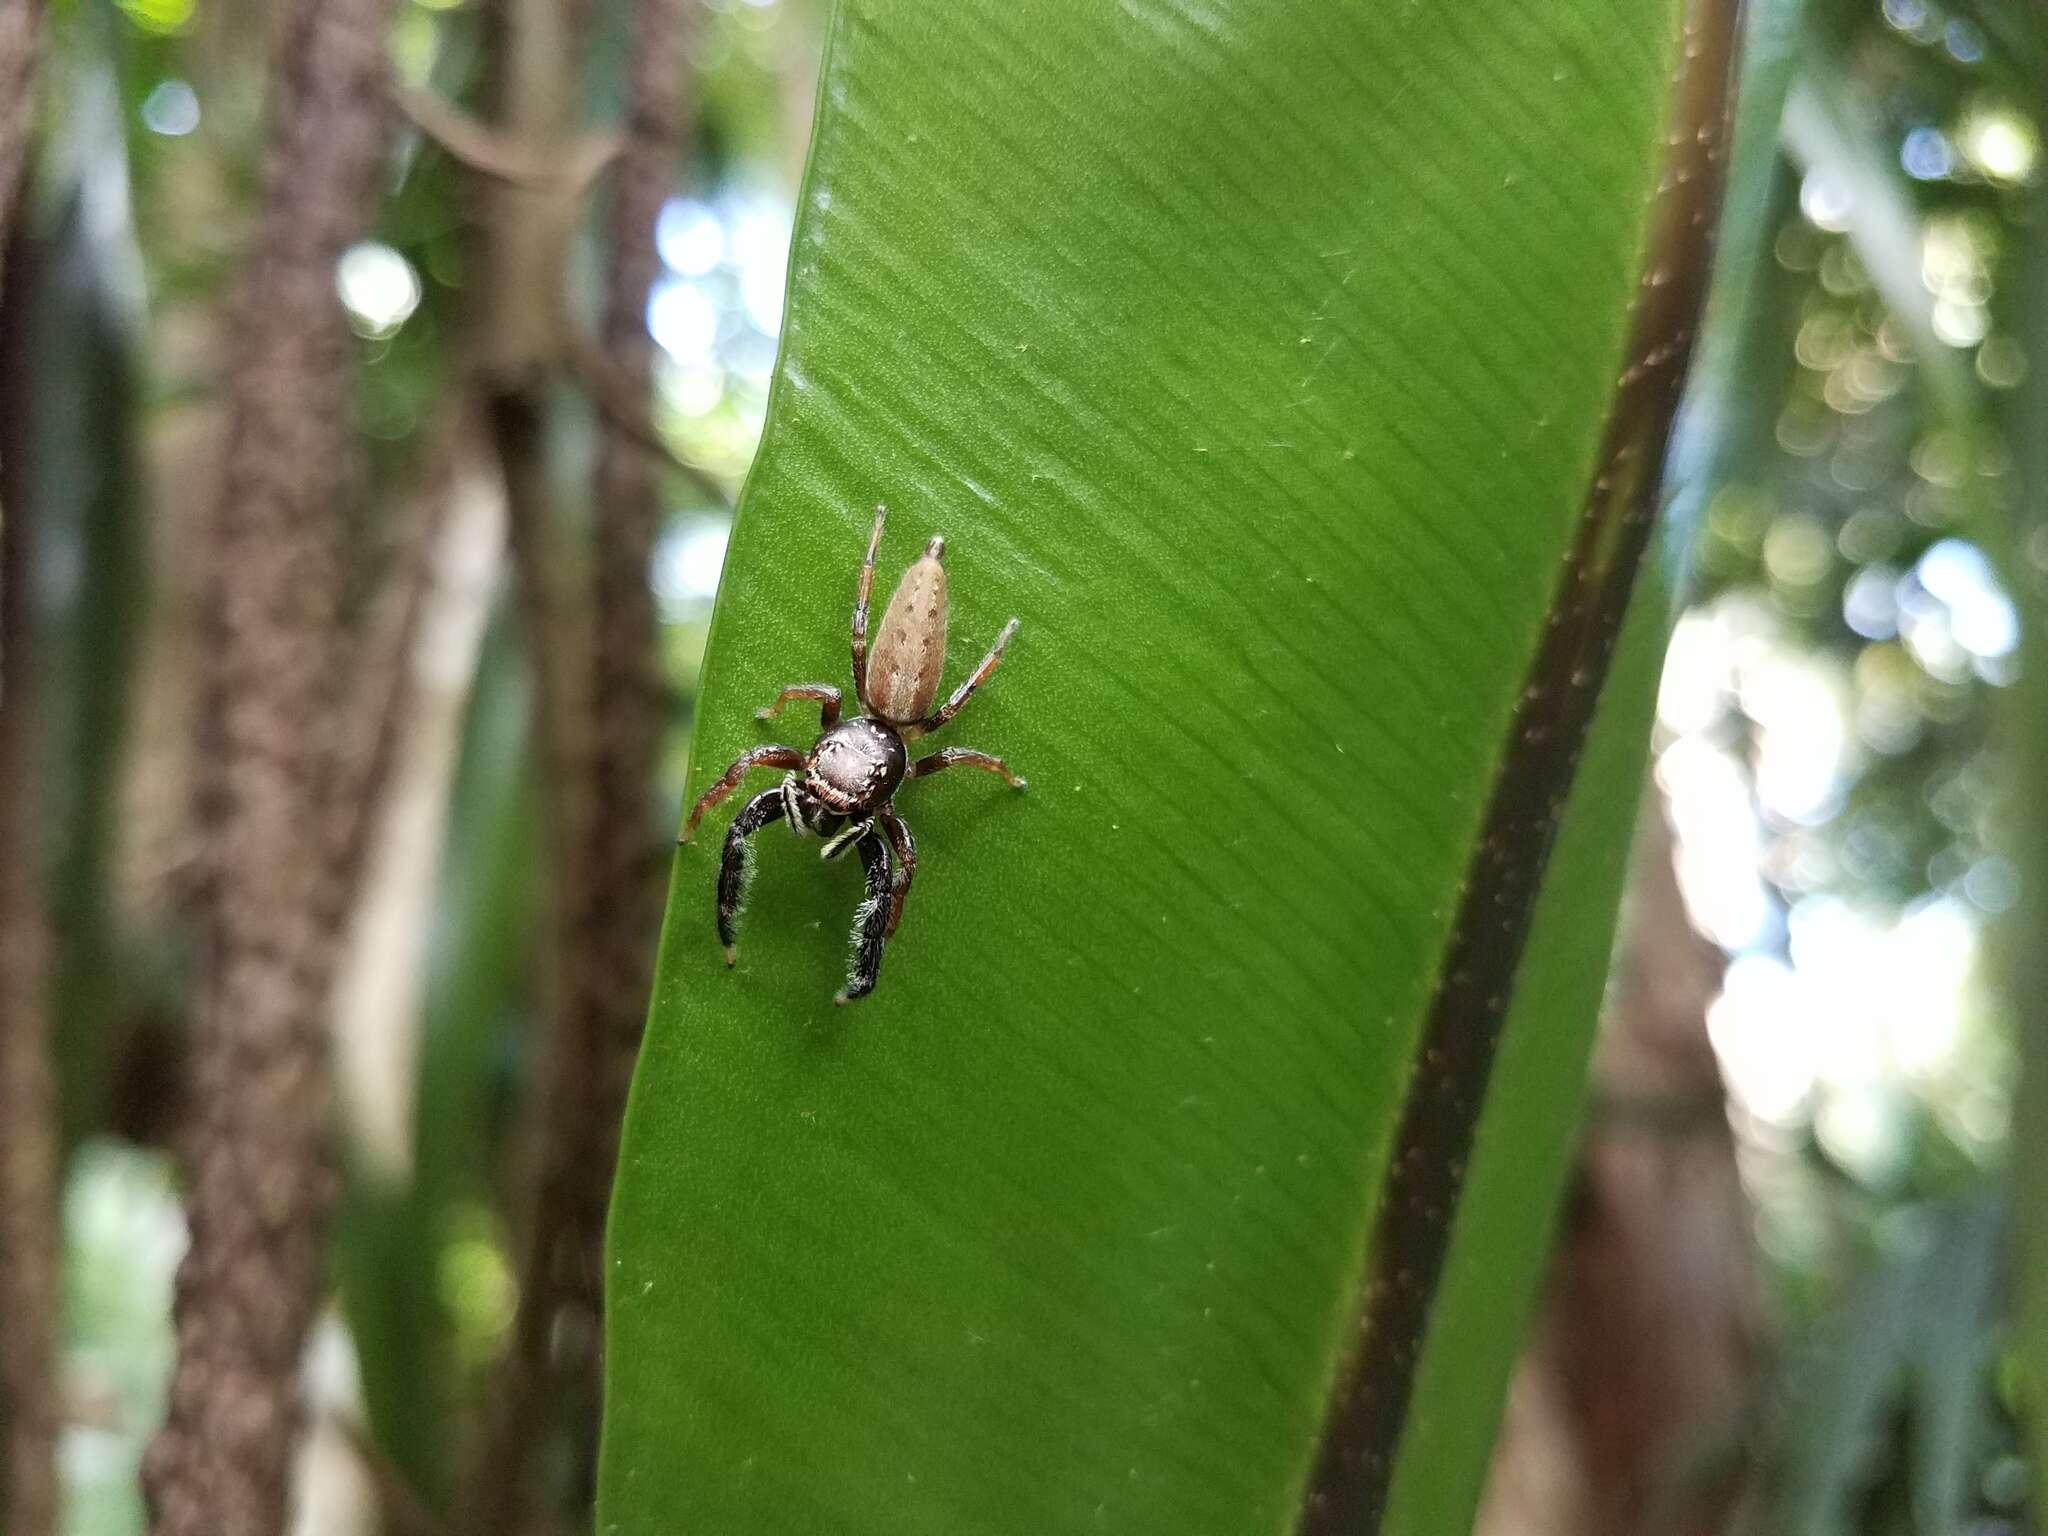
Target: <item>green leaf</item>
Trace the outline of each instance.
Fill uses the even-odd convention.
[[[1662,600],[1639,605],[1576,789],[1572,774],[1634,568],[1697,268],[1706,175],[1673,178],[1633,346],[1629,318],[1681,51],[1674,3],[1477,0],[1459,6],[857,4],[832,21],[768,433],[737,519],[705,670],[692,787],[760,740],[809,741],[814,719],[752,719],[785,682],[845,679],[847,608],[872,504],[890,504],[883,583],[936,531],[948,535],[955,678],[1014,612],[1023,625],[1002,666],[944,739],[1005,754],[1032,789],[962,772],[908,786],[897,802],[919,834],[919,880],[873,997],[835,1009],[859,870],[770,828],[734,972],[721,967],[711,897],[727,803],[677,860],[649,1033],[629,1110],[613,1226],[601,1531],[1276,1532],[1299,1526],[1453,1531],[1470,1509],[1567,1154],[1643,755]]]
[[[1790,1349],[1781,1370],[1782,1432],[1774,1436],[1760,1474],[1772,1491],[1771,1529],[1792,1536],[1845,1536],[1870,1528],[1870,1505],[1890,1499],[1904,1506],[1899,1524],[1925,1534],[1965,1529],[1991,1439],[1992,1364],[2003,1307],[2010,1220],[2004,1196],[1995,1192],[1899,1212],[1889,1225],[1888,1244],[1845,1300]]]
[[[1972,1509],[1991,1437],[1993,1369],[2000,1327],[2009,1315],[2008,1283],[2011,1218],[2002,1192],[1936,1209],[1929,1217],[1934,1247],[1924,1267],[1912,1364],[1911,1440],[1912,1498],[1918,1530],[1937,1531],[1963,1528]]]
[[[17,467],[23,497],[33,498],[47,565],[76,577],[40,583],[53,597],[43,625],[49,642],[41,697],[45,731],[53,953],[51,997],[63,1143],[67,1156],[90,1131],[107,1125],[139,1034],[168,989],[169,958],[123,943],[110,898],[135,666],[151,592],[145,559],[148,530],[134,443],[142,347],[134,231],[124,218],[95,212],[92,188],[120,175],[125,150],[113,81],[93,72],[68,95],[22,242],[24,260],[11,301],[21,312],[35,390],[19,406],[27,451]]]

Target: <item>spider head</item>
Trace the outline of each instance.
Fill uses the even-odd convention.
[[[865,815],[887,803],[905,775],[909,758],[901,735],[885,721],[864,716],[845,721],[820,736],[807,757],[803,789],[832,813],[849,817]]]

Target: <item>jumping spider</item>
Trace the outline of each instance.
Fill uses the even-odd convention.
[[[834,998],[840,1005],[874,990],[886,941],[898,928],[916,866],[915,844],[908,827],[892,807],[899,784],[958,764],[998,773],[1017,790],[1027,786],[998,756],[951,746],[912,762],[906,744],[947,724],[995,668],[1020,621],[1012,616],[978,666],[936,711],[930,710],[943,675],[948,615],[943,537],[934,536],[904,573],[877,629],[871,667],[867,637],[868,603],[887,508],[878,506],[857,586],[851,622],[851,670],[857,702],[869,712],[840,723],[841,689],[826,683],[787,685],[756,718],[772,719],[791,698],[820,702],[822,732],[807,753],[781,743],[755,747],[738,757],[692,807],[680,838],[686,844],[702,814],[736,789],[747,771],[761,766],[788,769],[780,785],[749,800],[733,819],[726,834],[716,899],[717,927],[728,967],[735,962],[735,925],[752,873],[750,836],[776,819],[786,819],[796,834],[823,836],[822,859],[833,860],[852,847],[862,856],[867,894],[856,912],[848,983]]]

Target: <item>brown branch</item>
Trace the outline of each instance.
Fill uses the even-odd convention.
[[[587,830],[591,874],[574,942],[596,961],[582,971],[588,992],[573,1003],[592,1067],[578,1144],[566,1149],[564,1175],[575,1187],[566,1280],[574,1303],[598,1315],[602,1301],[602,1240],[625,1097],[648,1006],[669,843],[660,819],[658,771],[666,699],[650,573],[662,510],[649,459],[636,437],[615,427],[603,436],[594,483],[594,628],[592,655],[592,823]],[[616,378],[643,418],[652,387],[653,345],[646,323],[647,300],[660,266],[654,238],[657,215],[675,185],[677,151],[688,126],[687,55],[693,13],[689,0],[643,0],[638,9],[628,107],[627,148],[618,168],[609,221],[610,261],[601,346]]]
[[[459,372],[459,383],[430,432],[412,504],[353,657],[349,692],[341,707],[332,792],[325,796],[331,817],[327,839],[331,873],[327,890],[343,907],[332,917],[339,926],[348,922],[412,708],[416,678],[414,656],[420,632],[435,599],[438,552],[463,472],[477,450],[478,428],[475,395]]]
[[[627,142],[618,134],[589,136],[563,151],[536,150],[470,117],[426,91],[402,85],[394,87],[394,100],[413,125],[463,165],[517,189],[555,194],[556,203],[580,201],[599,175],[620,159]],[[729,500],[725,489],[708,471],[682,458],[657,429],[651,415],[646,361],[629,356],[623,361],[598,343],[578,335],[563,293],[548,296],[557,361],[562,372],[588,395],[610,432],[638,446],[719,504]],[[551,226],[566,235],[571,223],[558,213]],[[558,260],[550,263],[559,270],[567,265]]]
[[[34,82],[40,44],[42,0],[0,0],[0,251],[7,248],[9,221],[21,186],[30,139],[35,101]]]
[[[567,325],[568,247],[581,221],[584,189],[557,182],[537,189],[499,180],[484,189],[477,224],[475,308],[470,315],[478,367],[490,389],[499,392],[533,388],[560,359]],[[578,95],[580,33],[571,26],[570,0],[493,0],[484,7],[489,133],[519,145],[558,145],[570,139],[572,106]]]
[[[621,154],[624,141],[616,134],[592,135],[562,148],[538,148],[514,139],[474,119],[431,92],[402,82],[392,83],[393,102],[415,128],[465,167],[511,185],[538,191],[556,191],[578,198]]]
[[[557,529],[542,442],[546,406],[541,386],[566,334],[562,245],[570,227],[558,196],[544,199],[503,184],[492,189],[477,230],[479,385],[506,501],[508,543],[524,645],[533,679],[535,732],[540,742],[542,809],[551,875],[540,1016],[554,1022],[538,1059],[532,1126],[521,1137],[521,1152],[537,1159],[562,1101],[579,1102],[584,1062],[569,1050],[559,1025],[565,998],[577,989],[566,977],[581,960],[567,939],[583,878],[585,714],[580,695],[588,649],[579,606],[569,600],[568,550]],[[516,1227],[520,1304],[508,1347],[488,1397],[463,1511],[464,1529],[489,1536],[522,1528],[531,1507],[532,1448],[540,1421],[551,1314],[534,1302],[545,1291],[555,1223],[535,1208]],[[485,11],[493,130],[525,142],[555,141],[564,134],[577,54],[566,0],[495,0]],[[519,1187],[540,1191],[537,1168]]]
[[[1719,1066],[1707,1034],[1706,1015],[1725,975],[1725,956],[1692,929],[1677,882],[1661,796],[1648,789],[1610,1011],[1593,1059],[1597,1085],[1608,1098],[1670,1106],[1661,1118],[1608,1116],[1590,1123],[1551,1279],[1543,1331],[1548,1362],[1563,1384],[1589,1492],[1585,1536],[1623,1536],[1652,1528],[1668,1536],[1710,1536],[1727,1529],[1739,1467],[1683,1490],[1670,1486],[1670,1473],[1701,1426],[1733,1420],[1758,1362],[1762,1318],[1748,1204],[1740,1177]],[[1691,1110],[1687,1132],[1670,1134]]]
[[[520,1309],[480,1465],[475,1530],[509,1529],[522,1506],[516,1484],[540,1427],[542,1394],[560,1406],[575,1449],[579,1493],[593,1477],[602,1296],[602,1240],[624,1094],[644,1021],[662,898],[657,771],[665,695],[648,573],[661,512],[648,449],[669,453],[647,422],[654,352],[645,325],[646,300],[659,266],[653,238],[656,215],[674,185],[676,153],[686,130],[687,50],[694,10],[688,0],[641,0],[636,12],[625,149],[617,166],[608,229],[611,250],[601,348],[569,348],[569,362],[598,402],[606,425],[594,484],[594,559],[589,590],[594,629],[567,645],[548,637],[566,611],[552,585],[543,493],[517,490],[539,479],[528,462],[535,423],[502,400],[498,416],[530,642],[539,666],[565,654],[588,666],[581,676],[555,674],[541,698],[557,829],[555,1007],[535,1109],[535,1183],[525,1233]]]
[[[1706,1015],[1725,973],[1725,957],[1692,929],[1679,889],[1660,795],[1645,791],[1612,987],[1594,1057],[1595,1097],[1585,1125],[1572,1197],[1550,1268],[1543,1306],[1532,1326],[1495,1456],[1479,1536],[1620,1536],[1653,1529],[1667,1536],[1710,1536],[1728,1528],[1728,1504],[1740,1481],[1732,1464],[1682,1489],[1670,1475],[1703,1426],[1733,1420],[1756,1363],[1762,1318],[1747,1203],[1742,1189],[1723,1085],[1706,1030]]]
[[[543,1304],[557,1223],[541,1208],[540,1148],[551,1140],[562,1105],[580,1103],[583,1062],[561,1027],[566,998],[581,989],[570,977],[581,960],[569,938],[585,874],[580,852],[587,819],[584,685],[588,650],[582,605],[571,600],[573,551],[557,526],[543,445],[546,404],[541,388],[567,334],[562,246],[571,225],[555,199],[543,202],[503,185],[493,191],[478,228],[480,371],[488,399],[488,422],[506,499],[508,540],[523,641],[532,676],[544,823],[550,869],[540,1017],[550,1022],[537,1057],[532,1100],[518,1146],[535,1165],[516,1187],[533,1192],[515,1225],[520,1307],[488,1400],[465,1507],[465,1528],[486,1536],[521,1528],[531,1510],[531,1450],[539,1428],[552,1313]],[[496,0],[485,11],[493,129],[526,142],[555,141],[565,135],[584,29],[569,0]]]
[[[343,1417],[329,1420],[340,1433],[372,1484],[381,1528],[386,1536],[448,1536],[448,1529],[405,1476],[359,1423]]]
[[[573,210],[600,175],[620,160],[628,141],[622,133],[588,135],[561,148],[544,148],[473,118],[432,93],[406,84],[393,84],[393,101],[414,127],[465,167],[528,194],[547,194],[548,218],[518,218],[525,242],[542,233],[566,240],[573,226]],[[620,356],[578,333],[563,291],[537,295],[549,342],[506,368],[502,359],[486,370],[515,378],[541,363],[552,363],[590,398],[610,432],[623,437],[690,482],[700,493],[723,505],[729,498],[725,488],[707,471],[681,457],[655,426],[650,409],[648,367],[644,355]],[[562,29],[569,36],[581,35],[582,22],[571,16],[563,18]],[[558,273],[567,271],[559,252],[549,252],[544,264]]]
[[[623,448],[629,445],[684,478],[692,487],[719,506],[729,503],[729,493],[709,471],[683,458],[657,428],[649,406],[647,369],[643,363],[623,362],[605,347],[568,332],[566,337],[567,371],[595,405],[612,442]]]
[[[581,584],[565,579],[577,563],[554,527],[541,449],[541,407],[531,388],[501,391],[492,399],[491,424],[505,489],[509,545],[524,645],[533,677],[535,730],[540,746],[546,830],[551,869],[543,1017],[550,1021],[534,1074],[534,1097],[521,1149],[534,1164],[520,1186],[532,1192],[518,1228],[519,1307],[490,1398],[467,1503],[465,1528],[485,1536],[521,1528],[529,1510],[531,1451],[541,1423],[555,1317],[553,1269],[563,1224],[553,1150],[573,1145],[589,1067],[580,1039],[565,1027],[571,997],[582,995],[581,968],[594,959],[577,953],[573,940],[586,877],[585,836],[590,823],[586,685],[590,647],[583,606],[570,598]]]
[[[573,947],[573,893],[584,890],[584,835],[591,819],[588,804],[588,712],[584,695],[590,642],[567,575],[576,562],[555,534],[541,446],[541,404],[531,389],[509,389],[492,397],[492,438],[504,480],[506,523],[522,637],[531,674],[552,879],[543,1017],[552,1022],[535,1071],[535,1098],[522,1151],[538,1163],[523,1184],[533,1192],[518,1230],[518,1314],[489,1399],[465,1512],[465,1528],[482,1536],[520,1528],[528,1504],[530,1449],[539,1429],[555,1311],[542,1299],[552,1295],[555,1237],[563,1225],[539,1162],[586,1097],[583,1043],[562,1027],[570,995],[582,995],[581,968],[595,961]]]
[[[58,1493],[55,1456],[60,1417],[56,1343],[58,1331],[57,1110],[50,1056],[49,972],[51,945],[40,842],[40,750],[31,581],[35,506],[27,493],[30,396],[25,284],[16,274],[9,304],[0,305],[0,1523],[15,1536],[52,1536],[57,1527]],[[7,239],[7,213],[15,200],[26,123],[34,10],[19,0],[0,0],[0,254],[20,256],[27,244]]]
[[[55,1443],[58,1425],[56,1359],[56,1153],[55,1092],[49,1057],[48,973],[50,941],[41,880],[36,728],[26,599],[29,526],[25,501],[13,497],[0,520],[0,1320],[0,1423],[6,1441],[0,1481],[7,1530],[15,1536],[52,1536],[56,1517]]]
[[[567,545],[557,531],[543,447],[545,404],[541,386],[566,334],[562,245],[571,226],[558,197],[542,199],[505,184],[492,189],[477,231],[479,383],[487,398],[488,429],[506,499],[508,541],[524,644],[533,680],[535,729],[540,745],[544,824],[551,872],[541,1016],[554,1024],[538,1055],[532,1125],[521,1137],[521,1152],[537,1159],[562,1102],[578,1103],[583,1063],[558,1027],[566,997],[578,989],[567,977],[580,961],[567,936],[583,880],[585,713],[580,696],[588,648],[579,606],[569,601]],[[488,1399],[464,1507],[464,1528],[488,1536],[519,1529],[531,1507],[531,1450],[540,1420],[551,1314],[534,1300],[545,1292],[555,1223],[535,1207],[515,1229],[521,1306]],[[577,54],[566,0],[495,0],[485,11],[493,130],[525,142],[553,142],[564,135]],[[538,1167],[519,1187],[541,1190]]]
[[[338,536],[351,444],[347,427],[353,345],[333,289],[334,263],[370,220],[384,147],[387,0],[290,0],[272,46],[261,219],[233,301],[222,491],[206,536],[195,813],[207,853],[200,889],[192,1122],[186,1127],[191,1245],[179,1272],[174,1312],[179,1349],[163,1424],[146,1455],[142,1478],[155,1536],[271,1536],[285,1528],[289,1467],[299,1416],[299,1359],[323,1289],[323,1239],[333,1196],[325,1003],[339,942],[337,868],[322,840],[322,798],[336,789],[334,674],[340,634]]]

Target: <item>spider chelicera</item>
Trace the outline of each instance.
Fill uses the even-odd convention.
[[[820,702],[822,733],[807,753],[783,743],[758,746],[739,756],[694,805],[680,837],[686,844],[703,813],[735,790],[748,771],[766,766],[788,770],[779,786],[754,796],[733,818],[725,838],[716,899],[717,927],[728,967],[735,963],[735,925],[752,873],[751,835],[777,819],[786,819],[796,834],[823,836],[822,858],[831,861],[853,847],[862,859],[867,894],[856,912],[847,985],[834,998],[840,1005],[874,990],[885,944],[900,922],[916,866],[915,840],[892,804],[900,783],[959,764],[999,773],[1015,789],[1027,786],[998,756],[953,746],[912,761],[906,744],[949,723],[995,668],[1020,621],[1011,617],[977,668],[933,711],[944,667],[948,612],[943,537],[934,536],[904,574],[881,619],[871,656],[867,638],[869,599],[887,508],[878,506],[857,586],[851,622],[851,670],[856,700],[868,712],[841,723],[842,691],[829,683],[787,685],[756,718],[771,719],[793,698]]]

